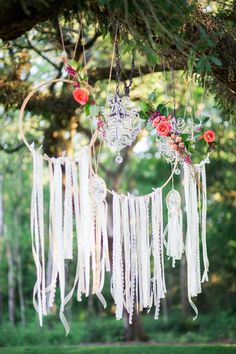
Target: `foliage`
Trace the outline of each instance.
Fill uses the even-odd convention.
[[[6,348],[2,349],[2,354],[19,354],[23,353],[36,354],[41,354],[43,350],[43,352],[49,354],[53,354],[55,353],[62,354],[66,353],[71,354],[117,354],[174,354],[223,354],[235,354],[235,345],[211,345],[205,346],[201,345],[196,347],[194,346],[180,346],[144,345],[120,345],[118,346],[91,346],[71,347],[67,346],[63,347],[56,347],[52,346],[48,347],[36,347],[32,349],[28,347],[12,348]]]

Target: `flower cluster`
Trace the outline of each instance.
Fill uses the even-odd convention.
[[[162,139],[162,146],[164,140],[164,144],[168,145],[170,149],[174,152],[176,152],[180,159],[189,164],[193,163],[192,162],[191,156],[194,150],[194,140],[196,137],[200,140],[202,139],[206,142],[208,147],[208,151],[211,151],[215,146],[215,135],[214,131],[210,130],[204,131],[204,124],[200,123],[197,127],[193,128],[197,133],[193,136],[192,132],[188,131],[181,130],[178,126],[177,119],[170,114],[168,116],[161,113],[161,111],[155,111],[149,115],[149,120],[151,124],[155,129],[157,136]]]
[[[73,96],[75,100],[75,101],[84,106],[85,105],[89,102],[90,98],[90,94],[89,90],[85,87],[81,86],[83,85],[86,78],[82,76],[79,70],[80,68],[79,63],[73,60],[66,63],[65,71],[67,72],[67,73],[69,77],[71,77],[74,82],[75,89],[73,91]]]

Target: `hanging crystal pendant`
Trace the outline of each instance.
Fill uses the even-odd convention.
[[[109,147],[114,148],[118,151],[118,155],[116,159],[116,163],[121,163],[123,160],[119,152],[127,146],[131,146],[137,135],[141,129],[141,120],[139,114],[139,109],[135,107],[128,96],[121,97],[117,94],[108,98],[108,106],[101,109],[106,121],[105,126],[105,131],[104,137],[106,142]]]

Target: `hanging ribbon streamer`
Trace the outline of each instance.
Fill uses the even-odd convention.
[[[43,315],[47,315],[46,306],[46,299],[45,276],[45,266],[44,243],[44,226],[43,203],[43,159],[41,155],[32,148],[33,150],[33,184],[31,202],[31,226],[32,248],[33,256],[36,267],[36,281],[33,292],[33,300],[34,306],[39,316],[39,321],[41,327],[43,324]]]
[[[168,221],[167,230],[168,234],[167,247],[167,255],[172,258],[172,266],[175,267],[175,260],[181,260],[184,251],[183,232],[183,225],[181,205],[181,199],[180,195],[178,191],[173,188],[168,194],[166,200],[168,211]]]
[[[123,307],[125,308],[129,316],[129,322],[131,325],[134,310],[141,311],[145,308],[151,309],[153,302],[155,307],[155,318],[158,318],[161,298],[165,297],[166,290],[164,273],[163,232],[162,197],[162,193],[161,188],[147,196],[137,197],[132,195],[124,196],[113,193],[113,258],[112,281],[112,294],[114,298],[116,306],[116,319],[122,318]],[[153,256],[153,273],[151,267],[151,256]],[[149,231],[152,225],[152,235]],[[151,219],[149,215],[149,208],[151,212]]]
[[[193,303],[192,298],[198,295],[201,291],[200,264],[199,239],[199,221],[198,204],[198,200],[196,180],[196,175],[194,167],[185,163],[184,166],[184,182],[185,200],[186,206],[187,224],[186,247],[187,270],[188,286],[188,297],[190,304],[195,312],[196,316],[193,318],[196,319],[198,314],[198,310],[195,304]]]

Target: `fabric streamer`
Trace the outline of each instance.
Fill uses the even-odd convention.
[[[33,181],[31,211],[31,229],[33,256],[36,267],[37,279],[34,287],[33,296],[34,306],[39,315],[39,320],[41,327],[43,323],[43,316],[47,314],[47,308],[52,308],[55,302],[55,294],[58,286],[60,295],[60,304],[59,315],[67,334],[69,330],[69,325],[64,314],[65,307],[72,297],[77,285],[77,300],[81,302],[83,293],[86,297],[91,293],[95,293],[105,307],[106,303],[101,293],[103,289],[105,278],[105,272],[110,270],[107,228],[107,204],[104,196],[102,200],[96,202],[90,192],[90,181],[92,176],[90,147],[87,146],[80,151],[76,160],[65,156],[54,158],[43,156],[32,147],[33,165]],[[44,219],[43,184],[43,163],[45,158],[48,164],[50,202],[49,215],[49,226],[48,241],[52,264],[49,285],[45,286],[45,254]],[[77,257],[76,272],[72,288],[66,296],[66,260],[73,260],[73,236],[75,230]]]
[[[45,276],[45,271],[44,236],[44,226],[43,203],[43,158],[39,152],[34,150],[32,145],[33,153],[33,182],[31,202],[31,227],[32,247],[32,251],[35,264],[36,268],[36,282],[33,291],[33,303],[35,308],[38,313],[40,326],[44,325],[43,324],[43,315],[47,315],[46,306],[46,299]]]
[[[184,166],[184,183],[185,199],[186,207],[187,223],[186,246],[187,271],[188,285],[188,299],[190,304],[195,312],[196,316],[193,318],[196,319],[198,315],[198,310],[195,304],[193,303],[192,298],[198,295],[201,291],[200,266],[199,239],[199,225],[198,202],[197,193],[196,178],[195,171],[193,167],[185,163]]]
[[[180,195],[178,191],[173,188],[168,194],[166,198],[166,202],[168,210],[168,221],[167,228],[168,238],[166,248],[167,246],[167,255],[172,258],[172,266],[175,267],[175,260],[181,260],[184,251],[183,232],[183,222],[181,206],[181,199]]]
[[[36,267],[36,281],[33,293],[34,306],[39,315],[39,324],[43,325],[43,317],[55,302],[55,294],[58,288],[60,296],[59,316],[67,334],[70,328],[65,316],[65,306],[71,299],[76,289],[78,301],[82,301],[83,295],[96,294],[105,308],[106,302],[102,294],[106,271],[110,271],[107,225],[108,208],[106,198],[107,189],[104,181],[92,171],[90,145],[82,148],[75,159],[65,156],[54,158],[43,156],[31,146],[33,159],[33,181],[31,211],[31,228],[33,256]],[[132,324],[134,311],[139,312],[145,309],[149,312],[154,307],[154,319],[159,317],[161,299],[165,297],[166,290],[164,264],[164,245],[162,188],[157,188],[152,193],[142,196],[122,195],[112,192],[113,248],[111,292],[116,305],[116,320],[122,319],[124,310],[128,313],[129,324]],[[181,259],[184,249],[186,250],[188,286],[188,299],[197,316],[198,310],[191,298],[201,293],[201,282],[208,280],[209,261],[207,256],[206,235],[206,222],[207,202],[205,162],[194,166],[184,164],[184,186],[187,222],[186,244],[184,248],[181,203],[181,198],[178,192],[172,189],[167,196],[168,222],[166,229],[168,233],[167,248],[167,255],[173,259],[173,266],[176,259]],[[48,168],[50,201],[49,216],[48,243],[45,239],[44,231],[43,164],[44,158],[47,162]],[[49,284],[45,285],[45,243],[49,245],[50,256],[52,265]],[[73,285],[68,292],[66,265],[76,258],[76,265]],[[200,238],[202,243],[204,272],[201,280],[200,263]]]
[[[136,197],[130,194],[126,196],[113,192],[113,256],[112,279],[112,293],[116,306],[116,318],[121,319],[124,307],[129,315],[129,323],[132,323],[134,309],[138,312],[146,308],[150,310],[154,302],[155,309],[155,318],[158,318],[160,302],[161,298],[165,297],[166,288],[164,275],[163,228],[162,201],[162,193],[161,188],[147,196]],[[153,271],[151,265],[151,257],[153,257]]]

